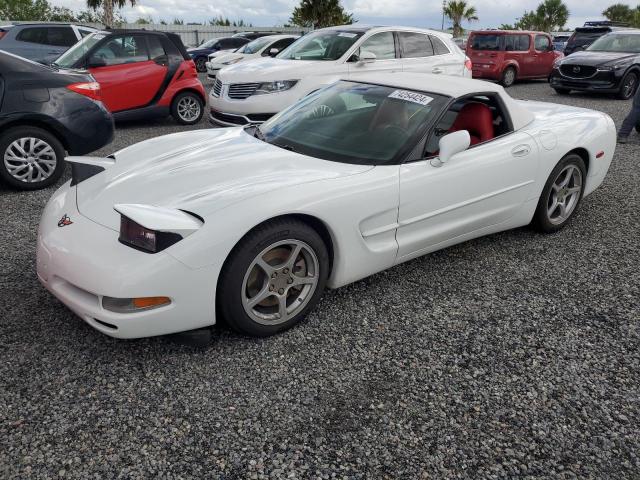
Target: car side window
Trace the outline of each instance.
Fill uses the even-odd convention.
[[[431,35],[429,37],[431,41],[435,55],[440,55],[449,54],[450,52],[442,40],[436,37]]]
[[[149,60],[149,58],[144,38],[139,36],[122,36],[111,39],[97,50],[91,57],[97,57],[104,60],[107,66],[141,62]]]
[[[399,32],[398,34],[403,58],[419,58],[431,56],[434,54],[432,43],[429,39],[428,35],[418,33],[404,32]]]
[[[549,38],[543,35],[536,35],[535,40],[535,50],[538,51],[548,51],[550,48],[550,42]]]
[[[282,39],[275,42],[273,44],[266,48],[262,54],[264,56],[269,56],[272,49],[276,49],[280,52],[290,45],[293,41],[295,39],[288,38],[286,39]]]
[[[505,51],[529,51],[530,38],[528,35],[505,35],[504,38]]]
[[[93,31],[81,28],[78,29],[78,30],[82,38],[86,37],[87,36],[92,33],[93,33]]]
[[[233,38],[232,41],[231,47],[234,48],[238,48],[248,43],[248,41],[244,39],[240,38]]]
[[[166,56],[167,54],[161,42],[160,38],[154,35],[148,35],[147,39],[149,50],[149,57],[153,60],[163,56]]]
[[[360,51],[367,51],[375,54],[378,60],[391,59],[396,59],[394,37],[392,32],[382,32],[373,35],[363,42],[360,48]]]
[[[48,36],[46,27],[31,27],[29,28],[25,28],[18,33],[16,37],[17,42],[18,41],[41,44],[47,44]]]
[[[72,28],[68,27],[49,27],[47,30],[48,39],[47,40],[47,44],[57,46],[69,47],[73,45],[78,41],[76,36]]]

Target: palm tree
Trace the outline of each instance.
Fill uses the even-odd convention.
[[[630,6],[621,3],[617,3],[610,6],[602,12],[602,15],[611,21],[633,23],[634,13]]]
[[[469,6],[465,0],[450,0],[444,8],[444,14],[453,22],[453,36],[458,37],[462,35],[463,31],[461,24],[462,20],[473,21],[478,20],[476,8],[472,6]]]
[[[87,0],[88,7],[97,10],[100,8],[102,8],[103,17],[101,22],[107,27],[113,27],[114,21],[114,12],[113,10],[114,4],[119,8],[123,7],[129,2],[131,6],[135,6],[137,0]]]
[[[292,24],[300,26],[319,28],[336,25],[342,25],[354,23],[353,15],[346,12],[343,8],[338,0],[301,0],[299,6],[294,9],[290,20]]]
[[[550,32],[558,29],[562,29],[568,20],[569,15],[569,11],[566,5],[560,0],[545,0],[536,8],[536,16],[538,20],[538,29],[546,32]]]

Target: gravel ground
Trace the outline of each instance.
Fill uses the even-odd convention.
[[[640,352],[639,307],[640,137],[634,135],[632,144],[619,147],[605,184],[584,202],[572,224],[557,235],[544,236],[525,228],[476,240],[424,257],[327,294],[303,325],[276,337],[260,340],[241,337],[218,327],[210,344],[199,349],[164,338],[124,341],[107,338],[79,320],[38,284],[34,269],[36,229],[43,206],[54,188],[29,194],[0,189],[0,239],[3,245],[0,267],[0,478],[425,478],[640,478]],[[543,82],[529,82],[510,89],[514,97],[559,102],[607,111],[619,125],[631,102],[578,95],[559,97]],[[168,120],[121,126],[106,153],[142,139],[182,129]]]

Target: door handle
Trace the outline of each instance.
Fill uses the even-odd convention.
[[[432,69],[432,73],[436,74],[440,74],[444,72],[444,70],[443,69],[439,67],[436,67]]]
[[[530,153],[531,149],[529,145],[523,144],[517,146],[513,148],[511,152],[514,157],[522,157],[526,156]]]

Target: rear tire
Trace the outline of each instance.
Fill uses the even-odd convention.
[[[627,100],[634,96],[638,87],[638,83],[639,77],[637,73],[633,72],[628,72],[622,80],[620,89],[616,96],[618,99]]]
[[[183,125],[195,125],[201,120],[204,113],[204,103],[200,96],[194,92],[188,91],[177,94],[174,98],[171,105],[171,114],[177,122]]]
[[[56,182],[62,175],[65,165],[65,150],[61,142],[52,134],[45,130],[36,127],[20,126],[11,128],[0,134],[0,177],[12,187],[24,190],[34,190],[48,187]]]
[[[206,57],[197,57],[195,61],[196,68],[198,72],[202,73],[207,71],[206,68],[206,61],[207,61]]]
[[[514,84],[516,80],[517,73],[515,68],[510,66],[505,69],[502,74],[501,78],[500,83],[503,87],[508,88]]]
[[[228,325],[238,333],[260,337],[270,336],[293,326],[300,322],[317,303],[323,293],[329,273],[329,258],[326,246],[317,232],[305,223],[291,219],[281,219],[268,222],[247,234],[233,250],[224,265],[218,284],[217,302],[219,311]]]
[[[578,154],[568,154],[558,163],[551,173],[545,185],[539,200],[533,220],[532,225],[538,230],[545,233],[553,233],[563,229],[576,212],[581,201],[586,181],[586,168],[583,160]]]
[[[555,92],[559,95],[566,95],[570,94],[571,90],[570,89],[562,88],[554,88]]]

